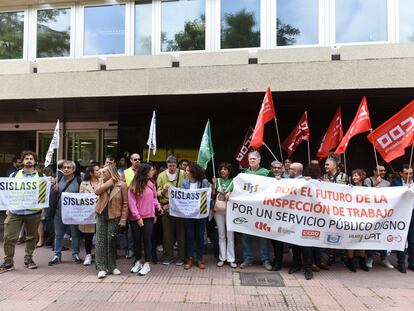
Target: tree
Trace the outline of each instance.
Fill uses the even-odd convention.
[[[61,15],[66,15],[68,11],[65,9],[61,10],[57,9],[58,10],[44,10],[38,11],[37,41],[37,57],[53,57],[70,56],[70,26],[65,30],[61,31],[57,31],[53,29],[48,26],[52,22],[56,22],[58,17]]]
[[[288,24],[284,24],[278,17],[277,20],[277,46],[285,46],[294,45],[296,42],[296,36],[300,35],[300,30]]]
[[[0,59],[14,59],[23,57],[23,42],[24,20],[24,16],[22,12],[7,12],[5,13],[0,13]]]
[[[167,40],[166,37],[162,38],[162,42],[167,44],[166,51],[178,51],[201,50],[205,50],[205,16],[203,13],[200,17],[192,21],[185,21],[184,30],[174,35],[174,40]]]
[[[254,12],[247,12],[245,8],[236,13],[231,13],[225,14],[224,19],[224,25],[222,25],[221,36],[221,48],[233,48],[256,47],[260,47],[260,30],[254,32],[254,29],[257,23],[255,19]]]

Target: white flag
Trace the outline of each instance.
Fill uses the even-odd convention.
[[[59,147],[59,138],[60,140],[59,131],[59,120],[58,120],[56,125],[52,139],[47,153],[46,156],[44,166],[46,167],[51,163],[54,151],[54,149],[58,149]]]
[[[150,127],[149,136],[147,143],[148,147],[153,150],[153,155],[157,154],[156,153],[156,118],[155,111],[153,111],[153,114]]]

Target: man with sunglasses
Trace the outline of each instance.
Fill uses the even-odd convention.
[[[121,176],[121,180],[127,183],[127,187],[129,187],[135,175],[135,173],[141,163],[141,156],[137,153],[133,153],[130,157],[131,166],[128,169],[124,170]],[[134,257],[134,253],[133,248],[134,250],[131,228],[130,224],[128,222],[127,229],[127,245],[126,258],[129,259],[133,257]]]

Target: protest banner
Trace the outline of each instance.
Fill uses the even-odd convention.
[[[205,218],[209,216],[210,209],[211,193],[211,188],[205,188],[193,190],[183,189],[170,186],[168,190],[169,198],[169,211],[171,216],[185,218],[200,219]]]
[[[11,177],[13,178],[0,178],[0,210],[22,210],[30,208],[31,209],[41,209],[49,207],[49,198],[51,185],[49,177],[17,178]]]
[[[86,224],[96,224],[95,213],[96,203],[97,197],[95,194],[87,193],[73,193],[63,192],[61,197],[62,219],[63,224],[71,225]]]
[[[227,226],[229,231],[234,231],[281,241],[297,245],[327,248],[389,250],[404,250],[413,207],[414,194],[411,188],[405,187],[376,188],[349,186],[315,180],[295,179],[283,179],[279,180],[255,175],[239,174],[234,180],[234,189],[227,206]]]

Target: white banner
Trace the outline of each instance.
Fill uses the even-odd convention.
[[[96,224],[95,213],[96,201],[98,197],[94,194],[86,193],[71,193],[63,192],[61,197],[62,219],[63,224],[77,225],[78,224]]]
[[[49,208],[49,200],[51,184],[50,183],[50,177],[17,178],[13,177],[9,178],[0,178],[0,210],[11,210],[38,209]]]
[[[169,196],[169,211],[171,216],[183,218],[187,218],[200,219],[205,218],[209,216],[210,208],[211,192],[211,188],[205,188],[194,190],[190,190],[178,188],[170,186],[168,190]]]
[[[234,180],[234,190],[227,205],[227,226],[229,230],[286,242],[298,245],[327,248],[387,250],[404,250],[413,208],[414,195],[411,189],[407,187],[390,187],[386,188],[354,187],[314,180],[296,179],[277,179],[247,174],[239,174]]]

